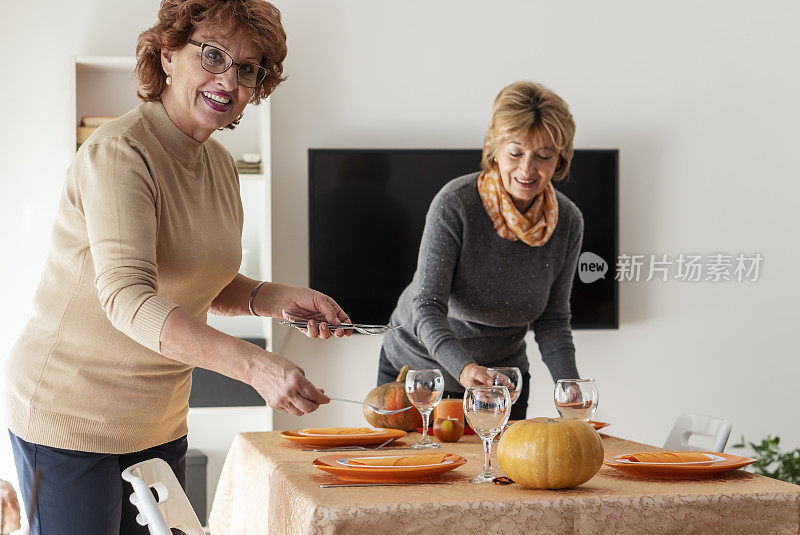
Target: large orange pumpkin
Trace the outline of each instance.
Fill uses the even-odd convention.
[[[405,392],[405,379],[410,366],[403,366],[395,382],[380,385],[371,391],[366,397],[364,401],[369,404],[382,409],[394,410],[412,406]],[[367,407],[363,407],[363,414],[367,421],[374,427],[391,428],[412,431],[422,426],[422,417],[418,410],[414,408],[398,413],[390,415],[380,415]]]
[[[557,489],[574,487],[587,481],[595,475],[602,465],[604,451],[599,434],[587,423],[581,420],[539,417],[517,422],[504,432],[499,442],[497,452],[499,464],[508,476],[523,486],[538,489]]]

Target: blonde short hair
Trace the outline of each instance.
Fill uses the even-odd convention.
[[[567,175],[573,155],[573,142],[575,131],[575,124],[566,102],[551,90],[539,84],[527,81],[517,81],[503,88],[494,100],[490,122],[485,136],[481,166],[484,171],[489,171],[495,166],[494,159],[499,148],[520,132],[531,135],[538,135],[552,143],[552,148],[559,154],[559,162],[553,177],[554,182],[560,180]]]

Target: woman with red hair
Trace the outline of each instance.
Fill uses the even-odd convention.
[[[81,146],[70,167],[58,209],[44,275],[35,296],[35,312],[10,355],[7,371],[6,415],[24,500],[31,504],[34,475],[39,474],[37,507],[32,513],[32,534],[89,535],[148,533],[135,520],[136,512],[123,489],[120,471],[141,460],[160,456],[185,484],[186,423],[192,368],[198,365],[252,385],[272,408],[296,415],[312,412],[330,399],[305,377],[303,370],[281,356],[208,327],[206,315],[255,315],[309,320],[308,336],[326,338],[348,334],[339,329],[333,334],[327,325],[350,321],[333,299],[309,289],[253,280],[239,274],[243,213],[235,164],[229,153],[210,136],[217,129],[234,128],[248,103],[259,104],[283,79],[286,38],[277,8],[262,0],[163,0],[156,25],[139,35],[136,71],[144,104],[101,127]]]

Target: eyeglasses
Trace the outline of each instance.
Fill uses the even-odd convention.
[[[239,83],[244,86],[250,88],[255,88],[263,81],[267,73],[266,69],[262,66],[248,62],[236,63],[231,56],[227,52],[207,43],[203,43],[188,39],[188,43],[197,46],[201,48],[201,66],[208,72],[215,74],[220,74],[225,72],[233,66],[237,66],[237,78]]]

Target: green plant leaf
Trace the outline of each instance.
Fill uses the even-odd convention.
[[[750,466],[751,472],[795,484],[800,484],[800,448],[787,452],[781,452],[780,447],[780,437],[768,435],[758,444],[750,442],[746,444],[743,435],[739,443],[733,445],[734,448],[742,448],[749,446],[753,453],[753,457],[757,461]]]

